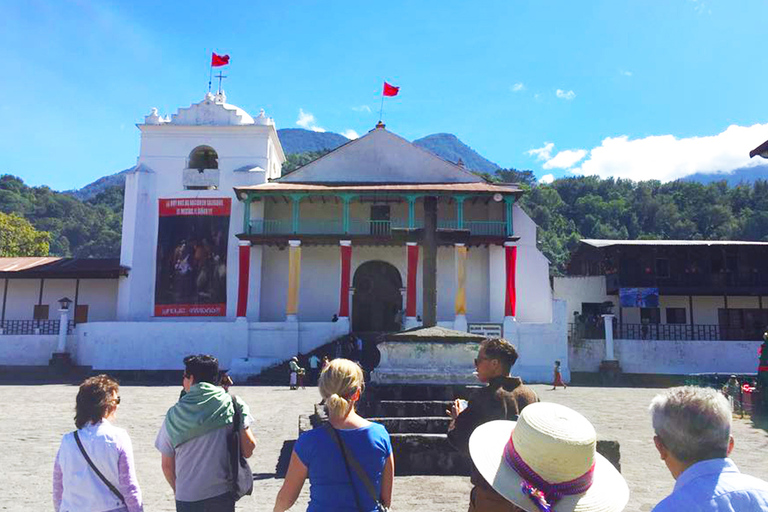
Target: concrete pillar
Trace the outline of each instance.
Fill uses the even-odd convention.
[[[60,326],[58,336],[57,353],[66,353],[66,341],[68,328],[69,314],[69,309],[63,308],[59,310],[60,314]]]
[[[605,337],[605,360],[612,361],[616,360],[614,352],[613,324],[613,318],[616,316],[612,314],[603,314],[602,317],[604,321]]]
[[[250,262],[250,254],[251,242],[246,240],[241,240],[239,243],[239,266],[238,287],[237,318],[246,318],[249,286]]]
[[[286,308],[286,321],[291,322],[297,321],[299,298],[300,270],[301,260],[301,240],[289,240],[289,274],[287,299]]]
[[[340,278],[340,300],[338,318],[349,318],[350,314],[350,295],[349,291],[350,285],[351,261],[352,248],[350,240],[340,240],[341,273]]]
[[[468,328],[466,316],[466,270],[467,248],[464,243],[455,243],[456,276],[455,317],[454,322],[454,330],[466,332]]]
[[[407,242],[407,270],[406,293],[406,325],[416,324],[417,308],[416,300],[417,294],[417,280],[419,253],[419,247],[417,243],[413,242]]]
[[[505,254],[506,283],[505,292],[505,324],[509,319],[516,322],[516,305],[517,301],[516,292],[516,268],[517,248],[514,242],[504,242]]]
[[[422,274],[422,284],[423,302],[422,311],[423,325],[426,327],[432,327],[437,325],[437,197],[425,197],[423,201],[424,213],[424,231],[423,244],[424,250]]]

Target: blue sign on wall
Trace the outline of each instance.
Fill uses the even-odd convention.
[[[658,288],[620,288],[619,293],[621,307],[638,307],[655,308],[659,307],[659,293]]]

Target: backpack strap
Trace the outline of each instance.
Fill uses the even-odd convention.
[[[108,479],[102,474],[92,461],[85,450],[83,446],[79,437],[78,431],[74,431],[74,438],[82,454],[86,461],[96,474],[110,490],[117,497],[125,504],[125,500],[123,496],[117,489],[114,485],[110,483]]]

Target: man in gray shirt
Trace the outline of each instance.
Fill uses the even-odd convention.
[[[252,421],[247,405],[239,398],[235,400],[222,388],[217,385],[219,369],[217,359],[209,355],[186,356],[183,383],[185,392],[176,404],[169,409],[155,442],[155,447],[161,452],[162,468],[165,477],[175,493],[177,512],[235,512],[235,500],[232,494],[232,485],[230,461],[227,445],[227,436],[232,432],[234,407],[238,407],[242,415],[242,426],[239,437],[242,455],[249,458],[255,449],[255,440],[250,427]]]

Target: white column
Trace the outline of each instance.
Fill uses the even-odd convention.
[[[602,317],[604,321],[605,335],[605,360],[611,361],[615,360],[614,349],[613,326],[613,318],[616,316],[612,314],[603,314]]]
[[[69,310],[67,309],[60,309],[60,325],[58,337],[57,353],[66,353],[66,341],[68,326],[69,314],[68,316]]]

